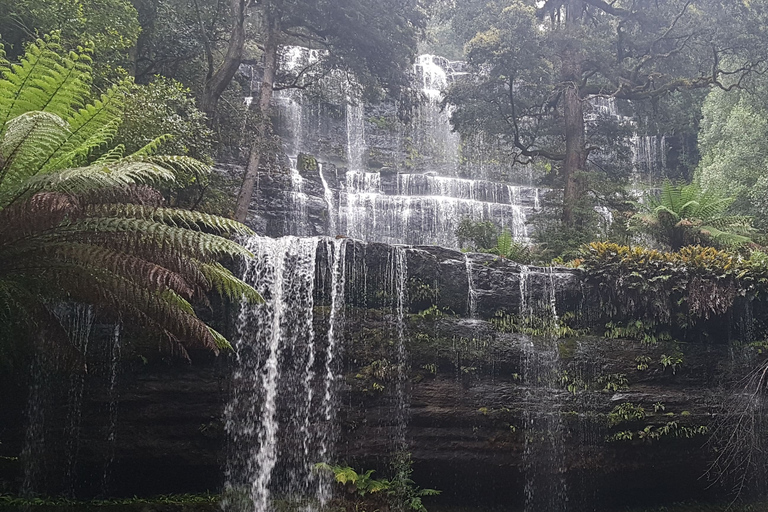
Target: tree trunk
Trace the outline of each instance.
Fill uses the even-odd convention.
[[[270,133],[270,107],[276,70],[278,42],[278,31],[276,23],[271,22],[267,24],[268,30],[264,53],[264,69],[258,106],[258,124],[256,136],[251,146],[249,158],[243,182],[237,200],[234,220],[245,222],[257,178],[263,151],[263,145]]]
[[[213,73],[211,58],[209,58],[209,72],[207,77],[201,102],[201,108],[208,116],[209,121],[213,121],[216,111],[218,100],[235,75],[241,63],[245,44],[245,12],[249,0],[230,0],[230,15],[232,19],[232,28],[224,60],[217,70]],[[202,35],[206,40],[206,53],[212,57],[210,46],[204,31]],[[201,21],[201,31],[205,30]]]
[[[577,38],[573,37],[566,41],[562,54],[561,78],[564,85],[564,120],[566,148],[562,171],[564,182],[563,215],[562,220],[566,226],[572,227],[579,223],[574,210],[583,191],[583,180],[581,173],[585,170],[587,157],[584,114],[583,105],[578,86],[581,78],[582,70],[581,53],[577,46]],[[566,31],[570,30],[578,23],[581,16],[581,1],[576,0],[568,3],[566,17]]]

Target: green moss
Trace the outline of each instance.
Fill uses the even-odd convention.
[[[318,162],[316,158],[310,155],[304,154],[303,153],[298,155],[297,163],[297,167],[299,171],[317,171],[319,168]]]

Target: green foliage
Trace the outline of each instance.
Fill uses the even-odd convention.
[[[607,416],[608,426],[613,427],[623,423],[641,421],[645,419],[646,417],[645,409],[638,404],[634,404],[629,402],[625,402],[617,406],[615,406]]]
[[[391,481],[384,479],[373,479],[374,470],[369,470],[359,473],[349,466],[331,465],[324,463],[316,463],[315,469],[321,471],[330,471],[333,473],[335,482],[347,486],[351,486],[355,491],[358,496],[363,497],[369,494],[387,491],[391,486]]]
[[[696,426],[684,426],[675,421],[671,421],[659,426],[655,426],[649,425],[640,430],[634,431],[629,430],[618,432],[607,437],[607,442],[630,441],[636,440],[649,443],[667,438],[681,438],[690,439],[699,436],[708,435],[710,431],[708,427],[704,425]]]
[[[206,174],[209,166],[189,157],[154,155],[161,137],[124,156],[124,146],[108,147],[122,120],[127,82],[116,84],[96,99],[91,97],[90,49],[67,53],[61,49],[57,34],[30,44],[20,62],[5,70],[0,85],[0,251],[0,323],[48,340],[66,341],[64,330],[48,307],[64,300],[95,304],[122,317],[165,334],[172,347],[186,355],[185,347],[200,347],[215,351],[230,344],[196,316],[191,302],[206,304],[206,293],[213,290],[233,299],[262,300],[255,291],[218,263],[224,259],[250,255],[226,236],[251,234],[249,229],[231,220],[195,212],[166,208],[154,185],[173,181],[178,173]]]
[[[24,44],[32,43],[39,34],[59,32],[63,42],[68,48],[93,43],[96,61],[95,78],[98,84],[102,85],[106,79],[115,77],[122,73],[120,68],[129,69],[131,64],[129,51],[136,43],[140,30],[137,12],[131,0],[0,0],[0,24],[4,41],[9,48],[11,56],[15,58],[24,54]]]
[[[531,248],[526,244],[515,241],[510,230],[506,228],[500,230],[492,221],[474,221],[469,218],[463,218],[455,233],[459,243],[463,248],[479,252],[494,254],[519,263],[528,264],[532,262],[533,256]]]
[[[724,197],[713,189],[703,190],[696,184],[681,185],[665,182],[659,195],[651,195],[644,206],[645,211],[635,215],[633,219],[637,228],[645,231],[659,241],[668,245],[674,250],[680,250],[683,246],[697,244],[721,247],[735,247],[749,242],[753,230],[750,217],[729,215],[726,213],[734,200],[733,196]]]
[[[649,363],[653,360],[648,356],[642,355],[644,356],[639,356],[635,358],[636,366],[637,371],[646,371],[649,367]]]
[[[678,252],[670,253],[606,243],[593,243],[583,249],[582,258],[578,263],[586,270],[587,281],[595,284],[602,299],[602,315],[606,320],[606,337],[625,336],[651,343],[669,339],[669,328],[692,329],[710,318],[725,314],[732,309],[737,298],[745,295],[763,297],[768,289],[768,268],[761,253],[746,259],[716,249],[697,246],[683,248]]]
[[[332,473],[336,482],[355,494],[354,511],[366,510],[366,504],[370,504],[374,508],[378,508],[378,504],[385,504],[388,508],[396,510],[412,510],[416,512],[428,512],[422,501],[423,497],[437,495],[441,492],[431,489],[420,489],[411,478],[412,470],[412,462],[409,453],[397,453],[392,461],[391,468],[393,475],[392,479],[373,479],[374,470],[359,472],[348,466],[334,465],[319,463],[315,465],[315,470]]]
[[[500,234],[499,228],[492,221],[474,221],[470,218],[463,218],[460,223],[455,233],[460,246],[468,248],[475,251],[484,252],[489,249],[497,246],[497,240]]]
[[[768,213],[765,208],[764,199],[768,193],[768,180],[765,173],[768,163],[768,103],[766,99],[766,86],[762,80],[757,80],[752,87],[727,92],[719,89],[712,90],[707,97],[702,110],[703,117],[699,140],[701,160],[696,171],[696,178],[704,190],[726,190],[736,198],[732,209],[753,216],[761,230],[768,228]]]
[[[423,489],[417,486],[411,478],[412,472],[412,461],[410,453],[404,452],[396,453],[391,464],[391,468],[394,475],[390,482],[390,486],[388,492],[391,502],[395,509],[402,509],[411,510],[415,512],[428,512],[422,501],[423,497],[439,495],[440,491],[432,489]]]
[[[660,359],[660,363],[665,371],[668,368],[670,368],[673,375],[676,373],[678,368],[683,364],[683,355],[680,351],[676,351],[671,354],[662,354]]]
[[[567,370],[564,370],[558,374],[558,380],[561,387],[573,394],[577,394],[579,392],[588,390],[590,386],[587,381],[583,380],[581,376],[573,375]]]
[[[493,316],[490,320],[492,327],[499,332],[507,332],[520,333],[535,336],[553,336],[557,338],[566,338],[580,335],[585,333],[584,330],[573,327],[569,325],[569,321],[574,320],[574,317],[565,315],[557,321],[549,315],[542,316],[534,315],[515,315],[499,310]]]
[[[653,321],[646,321],[636,320],[625,322],[608,322],[605,326],[604,336],[607,338],[616,339],[620,338],[641,341],[646,344],[651,345],[663,341],[669,341],[672,339],[670,334],[664,328]]]
[[[397,378],[398,370],[398,366],[387,359],[378,359],[365,366],[359,370],[355,377],[359,381],[365,385],[362,391],[380,393],[386,389],[387,384]]]
[[[437,287],[425,282],[421,279],[417,277],[410,277],[407,282],[408,297],[412,310],[424,310],[436,305],[440,296],[440,291]]]
[[[495,247],[490,248],[487,252],[519,263],[526,264],[531,263],[533,259],[530,247],[523,243],[514,240],[510,231],[506,227],[498,237]]]
[[[442,318],[445,314],[443,310],[436,305],[433,305],[428,308],[414,315],[414,318],[425,321],[433,322]]]
[[[628,389],[628,379],[626,378],[626,374],[620,373],[616,373],[612,374],[602,375],[597,378],[597,385],[602,387],[602,391],[614,393],[615,392],[624,391]]]
[[[198,108],[190,90],[178,81],[157,75],[151,82],[145,85],[131,85],[123,105],[123,118],[111,144],[122,147],[124,153],[130,154],[151,143],[154,154],[188,156],[207,163],[212,163],[214,134],[208,126],[206,115]],[[158,187],[171,205],[184,208],[190,208],[216,214],[226,214],[232,210],[231,199],[225,192],[226,185],[221,174],[207,171],[201,173],[194,169],[179,169],[173,182],[165,183]]]

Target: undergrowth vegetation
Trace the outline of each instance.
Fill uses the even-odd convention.
[[[585,271],[586,280],[596,289],[600,299],[600,316],[604,321],[607,337],[626,337],[651,342],[671,339],[671,330],[690,332],[699,331],[710,320],[734,313],[740,301],[763,301],[768,293],[768,259],[764,253],[755,251],[746,257],[709,247],[693,246],[683,247],[679,252],[663,252],[651,249],[629,247],[611,243],[594,242],[584,247],[581,257],[573,263]]]

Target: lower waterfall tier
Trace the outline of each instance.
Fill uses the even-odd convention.
[[[755,362],[752,348],[715,340],[708,343],[645,342],[585,335],[579,328],[604,307],[577,270],[527,267],[499,258],[432,247],[396,247],[347,239],[252,238],[246,244],[257,257],[243,275],[262,284],[266,305],[241,310],[233,339],[237,351],[212,360],[201,356],[191,367],[158,359],[148,362],[141,351],[127,354],[115,394],[93,375],[84,382],[80,447],[73,487],[80,496],[103,493],[104,453],[115,454],[109,470],[110,493],[122,495],[232,490],[247,496],[260,512],[270,509],[272,501],[308,497],[320,503],[330,498],[328,485],[311,472],[316,462],[340,463],[386,475],[397,453],[410,453],[417,485],[444,491],[431,502],[508,510],[583,512],[693,499],[725,499],[729,490],[702,479],[714,454],[705,445],[716,425],[713,419],[733,397],[727,386]],[[21,453],[24,440],[23,391],[3,393],[2,453]],[[40,428],[49,447],[60,445],[67,429],[55,419],[66,413],[58,396],[67,392],[49,382],[50,407]],[[50,451],[40,478],[40,491],[58,486],[61,453]],[[19,462],[2,461],[0,478],[11,489],[24,470]],[[114,394],[118,412],[113,435],[107,439],[104,415]]]

